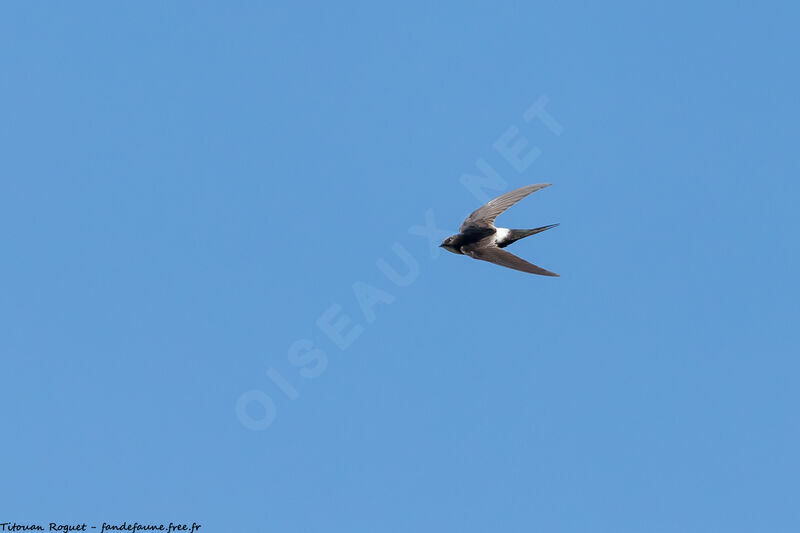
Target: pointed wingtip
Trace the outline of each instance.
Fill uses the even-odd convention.
[[[534,192],[550,186],[553,184],[551,183],[538,183],[536,184],[532,184],[521,188],[521,189],[525,189],[531,191],[529,192]]]

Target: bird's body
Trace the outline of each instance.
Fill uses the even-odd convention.
[[[558,275],[530,263],[502,249],[520,239],[546,230],[559,225],[555,224],[532,229],[522,230],[495,227],[494,220],[504,211],[526,196],[551,184],[538,184],[520,188],[495,198],[471,214],[463,223],[458,234],[448,237],[440,246],[455,254],[468,255],[476,259],[487,261],[509,268],[539,275],[554,276]]]

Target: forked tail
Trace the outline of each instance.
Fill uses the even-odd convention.
[[[521,239],[550,229],[559,225],[560,224],[552,224],[533,229],[524,229],[526,230],[515,229],[509,230],[509,234],[503,242],[497,244],[501,249]]]

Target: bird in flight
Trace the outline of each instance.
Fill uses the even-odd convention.
[[[534,192],[551,185],[550,183],[542,183],[519,188],[499,196],[473,212],[468,216],[459,229],[459,233],[444,240],[440,246],[455,254],[468,255],[475,259],[486,261],[524,272],[541,275],[558,277],[559,275],[539,267],[520,258],[502,249],[518,240],[558,226],[554,224],[531,229],[517,229],[497,228],[494,223],[497,217],[520,200]]]

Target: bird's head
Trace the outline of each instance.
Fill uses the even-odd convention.
[[[444,240],[439,246],[453,253],[458,254],[462,254],[460,248],[457,244],[457,240],[460,235],[452,235]]]

